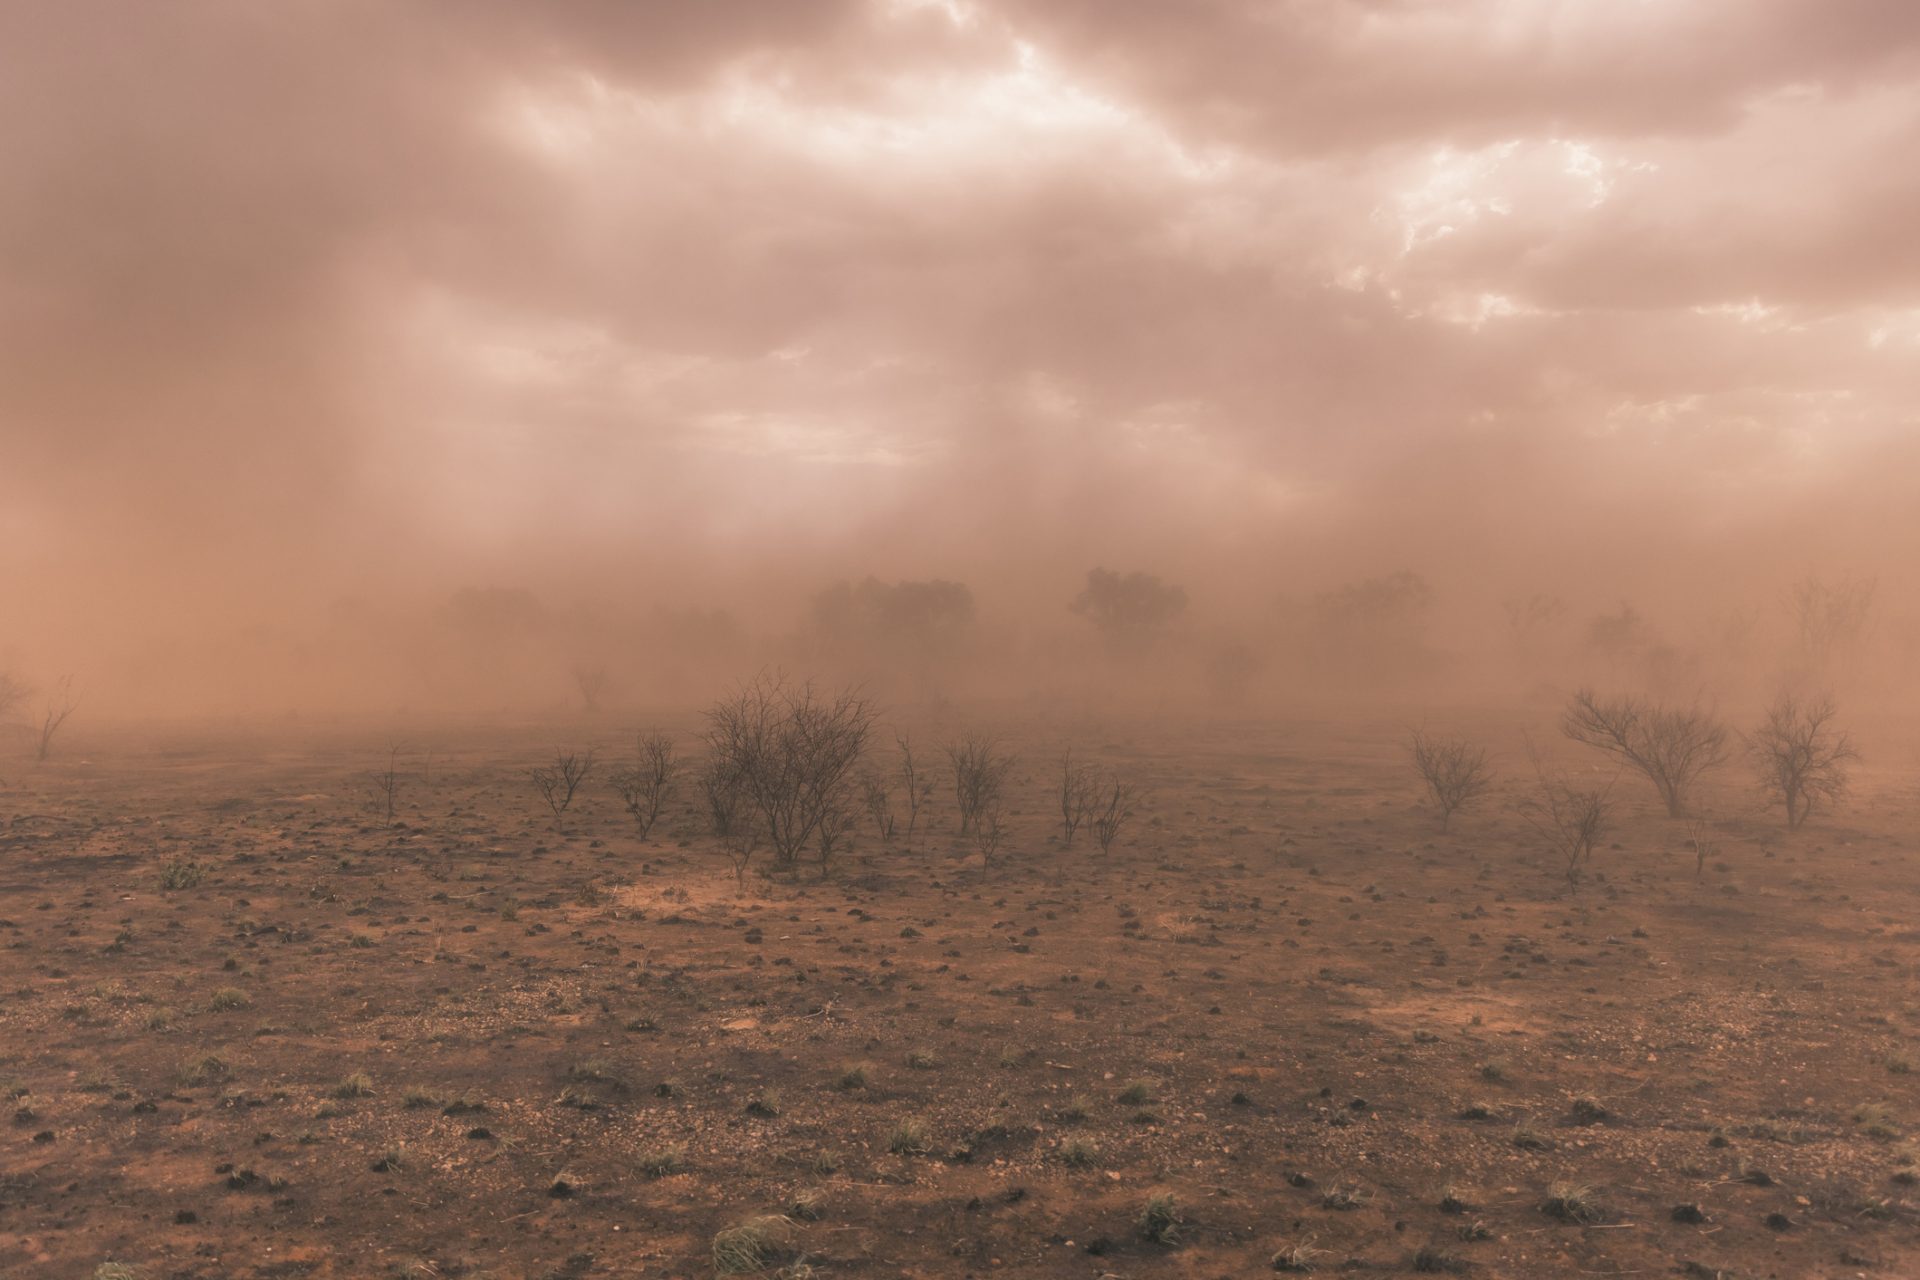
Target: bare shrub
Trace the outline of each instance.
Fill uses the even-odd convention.
[[[850,846],[859,811],[850,785],[843,785],[832,794],[823,807],[817,830],[816,846],[821,873],[826,872],[834,856]]]
[[[399,774],[397,766],[397,758],[401,748],[399,744],[391,744],[388,761],[384,769],[374,771],[375,800],[383,805],[386,826],[394,825]]]
[[[673,789],[680,765],[671,737],[654,730],[637,736],[637,764],[615,773],[614,784],[627,810],[635,820],[641,840],[648,837]]]
[[[1134,785],[1114,776],[1102,786],[1097,808],[1092,812],[1093,834],[1102,854],[1108,853],[1118,836],[1133,817],[1138,794]]]
[[[1486,792],[1492,784],[1492,774],[1486,750],[1461,738],[1434,738],[1417,729],[1411,733],[1409,748],[1412,760],[1441,816],[1440,830],[1447,831],[1453,813]]]
[[[944,749],[953,770],[956,801],[960,816],[959,835],[969,835],[981,817],[998,802],[1006,779],[1016,761],[1014,757],[1001,751],[993,738],[980,735],[969,735],[956,743],[950,744]]]
[[[1849,781],[1849,765],[1859,757],[1849,737],[1832,726],[1837,709],[1831,697],[1797,698],[1789,694],[1778,699],[1767,711],[1764,723],[1745,739],[1749,757],[1768,795],[1784,804],[1789,828],[1798,828],[1814,808],[1830,805],[1844,795]]]
[[[922,810],[933,794],[934,784],[933,778],[920,765],[914,754],[910,738],[905,734],[896,734],[896,740],[901,756],[899,774],[907,810],[907,824],[903,839],[911,850]]]
[[[820,834],[821,825],[848,804],[848,782],[864,752],[875,714],[871,704],[852,688],[825,698],[809,683],[793,685],[775,673],[759,677],[709,710],[707,740],[714,758],[735,773],[760,820],[760,827],[779,867],[793,867],[801,851]]]
[[[1559,859],[1570,888],[1578,889],[1581,875],[1611,825],[1613,778],[1599,786],[1582,786],[1553,771],[1536,755],[1534,761],[1539,791],[1520,806],[1521,815],[1542,836]]]
[[[592,664],[577,664],[570,670],[577,691],[581,698],[584,710],[589,713],[597,711],[609,682],[609,671],[604,665]]]
[[[50,758],[54,737],[78,706],[72,691],[72,675],[62,677],[56,682],[45,706],[38,732],[36,759],[43,762]]]
[[[990,865],[994,863],[1004,840],[1005,830],[1003,819],[1003,807],[996,794],[975,817],[972,829],[974,843],[984,862]]]
[[[1696,883],[1703,878],[1705,866],[1710,858],[1717,854],[1719,847],[1708,820],[1703,816],[1690,819],[1686,826],[1687,842],[1696,854]]]
[[[1814,575],[1794,583],[1786,592],[1785,605],[1795,631],[1796,659],[1811,672],[1824,672],[1837,659],[1847,657],[1865,634],[1878,582],[1871,579],[1859,581],[1847,576],[1830,583]]]
[[[890,782],[887,776],[874,770],[866,770],[861,777],[862,798],[865,809],[872,818],[883,847],[891,847],[897,820],[892,810]]]
[[[5,723],[25,700],[29,691],[27,686],[9,673],[0,671],[0,723]]]
[[[583,754],[557,752],[552,766],[531,770],[531,777],[538,792],[558,823],[571,804],[579,788],[591,772],[594,761],[593,751],[589,750]]]
[[[1062,755],[1058,798],[1060,806],[1064,847],[1071,848],[1077,832],[1100,802],[1101,789],[1098,777],[1091,766],[1074,763],[1070,746]]]
[[[701,790],[711,828],[735,872],[738,890],[744,894],[747,872],[758,843],[758,830],[753,820],[752,805],[739,771],[732,762],[716,757],[708,760],[700,772]]]
[[[1562,718],[1562,730],[1568,738],[1603,751],[1637,770],[1653,782],[1672,817],[1684,817],[1692,787],[1706,771],[1724,764],[1728,757],[1728,730],[1708,711],[1697,706],[1680,710],[1633,697],[1603,699],[1585,688],[1575,694]]]

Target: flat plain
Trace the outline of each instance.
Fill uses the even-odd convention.
[[[1914,1126],[1920,1123],[1920,794],[1911,771],[1868,762],[1847,805],[1788,833],[1732,769],[1712,782],[1708,857],[1632,777],[1618,780],[1619,819],[1576,890],[1515,810],[1527,787],[1519,715],[1477,717],[1502,780],[1443,833],[1419,792],[1399,722],[1112,723],[983,714],[1015,756],[1005,840],[990,860],[958,834],[944,775],[911,839],[864,827],[833,865],[736,883],[685,781],[643,841],[606,779],[634,746],[625,725],[472,724],[411,733],[395,757],[394,820],[373,777],[389,765],[387,736],[333,729],[77,736],[64,758],[0,770],[0,1274],[76,1277],[701,1276],[728,1269],[800,1277],[1228,1277],[1293,1270],[1378,1275],[1798,1277],[1920,1275]],[[1064,848],[1053,789],[1065,746],[1143,788],[1138,814],[1104,855],[1085,832]],[[596,772],[557,822],[528,779],[559,748],[597,750]],[[960,726],[929,719],[912,727],[927,760]],[[697,721],[661,721],[694,758]],[[893,769],[890,731],[870,758]]]

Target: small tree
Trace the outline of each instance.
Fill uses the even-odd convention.
[[[7,672],[0,672],[0,723],[5,723],[25,700],[29,691],[26,685]]]
[[[761,676],[709,709],[707,740],[714,757],[735,773],[760,818],[760,826],[780,867],[792,867],[801,851],[818,836],[823,821],[846,804],[848,783],[865,749],[875,715],[872,705],[853,688],[825,698],[810,684],[790,685],[779,674]]]
[[[58,680],[49,696],[39,728],[36,759],[43,762],[49,759],[55,735],[78,706],[72,691],[72,675],[66,675]]]
[[[1685,709],[1671,708],[1633,697],[1603,699],[1584,689],[1575,694],[1562,718],[1562,730],[1568,738],[1603,751],[1638,770],[1654,783],[1671,816],[1684,817],[1691,788],[1706,771],[1724,764],[1728,757],[1728,731],[1711,713],[1697,706]]]
[[[539,794],[559,824],[581,785],[591,772],[594,761],[592,749],[583,754],[557,752],[552,766],[531,770],[531,777]]]
[[[1802,700],[1790,695],[1783,695],[1768,710],[1764,723],[1745,739],[1750,760],[1770,797],[1784,803],[1789,828],[1798,828],[1815,807],[1831,805],[1845,793],[1849,780],[1849,765],[1859,757],[1848,736],[1833,727],[1836,708],[1832,698],[1823,696]]]
[[[638,757],[635,765],[616,774],[614,782],[626,808],[636,821],[640,839],[647,839],[673,789],[680,765],[671,737],[661,732],[642,733],[637,739]]]
[[[398,779],[397,759],[401,746],[396,743],[390,745],[389,758],[385,768],[374,772],[373,777],[377,801],[383,804],[386,825],[390,827],[394,824],[395,817]]]
[[[1112,644],[1123,648],[1143,645],[1185,611],[1188,601],[1186,590],[1140,570],[1124,573],[1097,567],[1088,572],[1085,586],[1069,604],[1069,610],[1091,622]]]
[[[821,873],[825,875],[835,854],[850,846],[859,811],[850,784],[840,786],[824,805],[817,829],[816,845]]]
[[[1554,772],[1550,772],[1537,756],[1534,763],[1539,785],[1537,794],[1521,804],[1520,812],[1560,859],[1569,888],[1577,891],[1582,873],[1610,826],[1612,811],[1612,778],[1603,786],[1579,786]]]
[[[1453,813],[1481,795],[1492,785],[1492,774],[1486,750],[1461,738],[1436,739],[1417,729],[1412,732],[1409,747],[1412,760],[1440,814],[1442,832],[1447,830]]]
[[[1003,807],[996,793],[983,806],[975,816],[972,829],[975,844],[985,864],[992,865],[1004,840]]]
[[[598,710],[601,699],[609,683],[609,671],[603,664],[577,664],[571,670],[572,677],[582,701],[583,709],[590,714]]]
[[[872,818],[883,847],[891,847],[896,822],[891,803],[891,787],[887,776],[870,769],[863,773],[861,781],[863,803],[868,813]]]
[[[1097,809],[1092,813],[1093,833],[1103,855],[1108,853],[1120,833],[1133,817],[1137,793],[1132,784],[1115,777],[1110,779],[1102,789]]]
[[[747,871],[758,843],[758,831],[753,821],[752,803],[738,769],[729,761],[717,757],[708,760],[700,773],[701,791],[712,830],[736,873],[737,892],[745,893]]]
[[[1074,763],[1071,747],[1062,753],[1058,799],[1060,807],[1064,847],[1070,849],[1077,832],[1100,801],[1101,787],[1096,773],[1090,766]]]
[[[1713,836],[1710,822],[1704,817],[1697,817],[1689,820],[1686,827],[1688,843],[1696,854],[1696,884],[1703,878],[1705,866],[1710,858],[1718,852],[1718,842]]]
[[[955,794],[960,817],[959,835],[969,835],[981,817],[998,802],[1007,776],[1015,763],[1015,758],[1000,751],[994,739],[980,735],[970,735],[948,746],[945,751],[954,773]]]
[[[922,809],[932,796],[935,782],[920,765],[916,758],[908,734],[896,734],[896,740],[901,756],[899,771],[908,819],[904,837],[907,846],[911,849]]]

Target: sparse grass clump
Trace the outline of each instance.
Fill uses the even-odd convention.
[[[329,1091],[332,1098],[344,1100],[371,1096],[374,1091],[372,1078],[366,1072],[355,1072],[344,1078]]]
[[[1548,1216],[1562,1221],[1584,1225],[1599,1222],[1606,1216],[1592,1187],[1567,1181],[1551,1183],[1547,1194],[1540,1204],[1540,1210]]]
[[[210,1053],[191,1061],[181,1069],[180,1076],[183,1084],[192,1087],[198,1087],[225,1081],[232,1077],[232,1067],[227,1061],[215,1054]]]
[[[777,1215],[764,1215],[751,1218],[723,1229],[713,1237],[711,1255],[716,1272],[722,1275],[748,1274],[768,1269],[785,1253],[792,1236],[792,1224],[787,1218]]]
[[[916,1049],[908,1053],[905,1059],[906,1065],[913,1069],[920,1070],[934,1070],[940,1065],[938,1058],[931,1052],[923,1049]]]
[[[643,1175],[651,1179],[658,1179],[674,1175],[684,1171],[687,1163],[686,1147],[675,1144],[644,1149],[639,1155],[636,1166]]]
[[[1152,1243],[1173,1244],[1179,1241],[1182,1219],[1178,1202],[1171,1194],[1159,1193],[1147,1198],[1135,1226],[1142,1239]]]
[[[1060,1161],[1069,1168],[1082,1169],[1094,1167],[1099,1161],[1100,1153],[1098,1146],[1093,1142],[1085,1138],[1073,1137],[1062,1142],[1058,1151]]]
[[[228,987],[216,991],[209,1001],[209,1009],[218,1012],[237,1010],[249,1007],[251,1003],[250,997],[241,989]]]
[[[1523,1122],[1515,1126],[1510,1139],[1512,1145],[1522,1150],[1535,1151],[1544,1151],[1552,1148],[1552,1141],[1543,1133],[1529,1123]]]
[[[1116,1096],[1116,1101],[1125,1106],[1142,1106],[1155,1100],[1155,1089],[1152,1082],[1144,1079],[1130,1081]]]
[[[1887,1106],[1877,1103],[1865,1103],[1855,1108],[1851,1118],[1866,1136],[1882,1141],[1889,1141],[1901,1136],[1894,1115]]]
[[[909,1119],[898,1124],[889,1135],[887,1148],[890,1153],[902,1155],[923,1155],[932,1149],[931,1139],[924,1125],[917,1120]]]
[[[1313,1246],[1313,1236],[1302,1240],[1283,1244],[1272,1257],[1271,1266],[1274,1271],[1284,1273],[1308,1273],[1317,1269],[1319,1259],[1327,1255],[1327,1251]]]
[[[863,1062],[851,1064],[844,1068],[836,1082],[836,1088],[846,1093],[865,1089],[869,1084],[871,1065]]]
[[[204,877],[204,868],[196,861],[176,857],[163,867],[159,879],[159,886],[162,892],[173,892],[196,888]],[[121,1264],[105,1264],[116,1267]]]

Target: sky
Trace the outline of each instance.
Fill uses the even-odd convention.
[[[559,0],[198,0],[186,3],[0,3],[0,574],[9,579],[0,646],[31,654],[294,620],[345,597],[441,599],[462,585],[775,608],[833,577],[956,577],[983,599],[1057,610],[1089,566],[1139,567],[1193,584],[1196,609],[1411,568],[1457,599],[1572,583],[1597,597],[1682,598],[1710,583],[1763,593],[1804,572],[1863,572],[1899,587],[1920,537],[1920,4],[1893,0]]]

